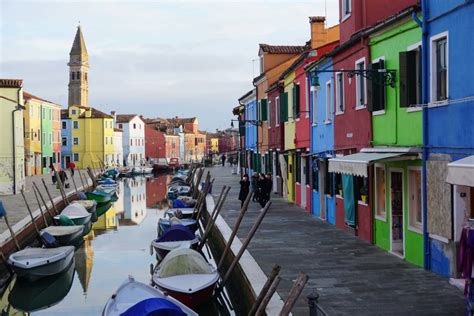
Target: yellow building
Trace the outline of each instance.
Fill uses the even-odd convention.
[[[24,99],[24,104],[25,108],[24,115],[24,134],[25,156],[25,176],[42,175],[42,165],[41,161],[42,157],[41,138],[42,133],[41,130],[41,104],[42,100],[26,92],[23,93]]]
[[[22,80],[12,79],[0,79],[0,124],[1,128],[0,147],[0,195],[18,194],[25,185],[24,166],[24,146],[23,109],[24,111],[23,101]]]
[[[285,146],[284,149],[288,155],[287,166],[288,164],[288,175],[287,179],[288,193],[288,201],[295,201],[295,185],[294,166],[295,144],[295,116],[293,112],[293,82],[295,78],[295,72],[291,71],[284,79],[284,92],[287,97],[285,97],[288,103],[287,109],[288,113],[288,119],[285,123],[284,136],[284,142]]]

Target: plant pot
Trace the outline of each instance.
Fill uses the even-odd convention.
[[[343,190],[341,189],[339,189],[339,195],[342,196],[343,196]]]
[[[362,202],[366,204],[367,202],[367,195],[361,195],[361,198]]]

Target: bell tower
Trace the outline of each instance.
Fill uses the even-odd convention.
[[[68,106],[77,105],[89,107],[88,94],[88,74],[89,72],[88,55],[80,25],[78,27],[70,53],[70,59],[68,64],[69,68],[68,101]]]

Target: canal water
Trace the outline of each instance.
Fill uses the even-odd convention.
[[[157,222],[165,213],[167,184],[170,179],[170,175],[158,175],[154,177],[143,177],[131,179],[125,179],[120,182],[119,198],[107,212],[98,219],[94,224],[90,233],[85,238],[84,244],[77,249],[75,255],[75,264],[60,275],[32,283],[17,281],[13,278],[6,286],[0,300],[1,315],[100,315],[108,299],[120,285],[124,281],[131,275],[138,281],[149,284],[151,279],[150,266],[157,263],[155,257],[150,255],[150,243],[157,235]],[[228,314],[212,303],[198,311],[200,315]]]

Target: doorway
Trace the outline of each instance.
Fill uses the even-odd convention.
[[[71,161],[71,160],[70,156],[65,156],[65,163],[64,167],[67,168],[68,168]]]
[[[403,210],[403,171],[391,169],[390,174],[390,203],[391,225],[391,251],[397,255],[404,257],[404,243]]]
[[[301,155],[300,160],[301,161],[300,164],[301,165],[300,172],[300,176],[301,182],[300,180],[301,186],[301,206],[304,210],[306,207],[306,167],[307,169],[306,162],[306,157]]]
[[[319,176],[320,182],[319,186],[320,208],[320,218],[322,219],[326,219],[326,187],[327,167],[326,160],[319,160],[319,172],[320,178]]]

